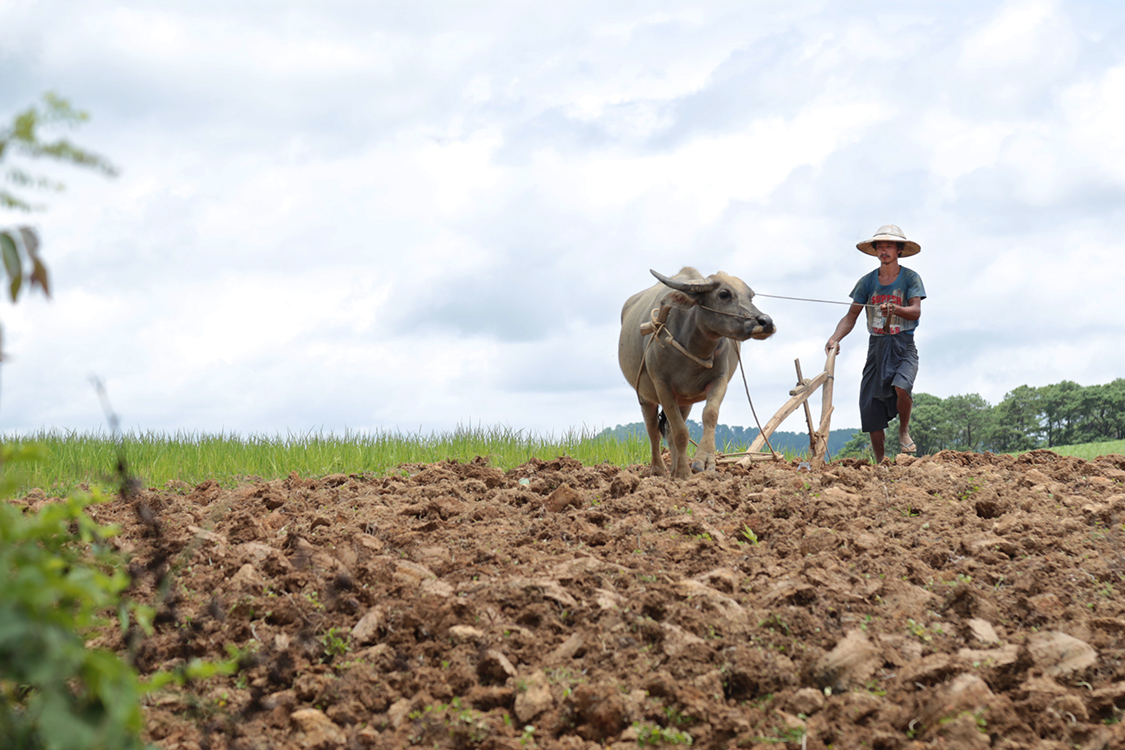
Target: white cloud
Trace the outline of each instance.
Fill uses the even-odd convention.
[[[977,390],[994,401],[1017,384],[1113,379],[1125,365],[1112,341],[1116,290],[1125,285],[1125,265],[1116,249],[1123,232],[1125,59],[1108,30],[1125,20],[1120,8],[1036,0],[979,5],[963,1],[902,4],[817,2],[533,5],[503,2],[425,5],[118,3],[77,6],[48,1],[0,6],[4,111],[22,109],[38,91],[56,89],[94,117],[72,136],[123,167],[115,181],[70,170],[52,171],[71,186],[36,220],[56,283],[56,300],[0,309],[12,362],[4,368],[2,425],[11,428],[98,426],[103,418],[86,376],[104,376],[121,411],[138,428],[262,431],[353,428],[446,429],[469,421],[542,431],[639,421],[639,410],[616,364],[616,325],[623,299],[651,283],[649,267],[671,274],[683,265],[732,272],[763,293],[841,300],[871,264],[853,246],[882,223],[895,222],[922,241],[924,254],[911,263],[926,279],[919,389],[943,396]],[[787,399],[797,356],[809,374],[823,365],[823,345],[844,307],[760,299],[781,332],[745,348],[752,393],[763,421]],[[866,342],[856,331],[838,363],[836,427],[859,424],[854,401]],[[723,417],[747,426],[752,421],[739,384],[731,390]]]
[[[477,196],[482,192],[487,193],[503,179],[504,171],[493,165],[493,156],[502,139],[498,132],[479,131],[472,134],[468,139],[447,143],[429,143],[418,149],[417,158],[419,168],[429,176],[435,209],[443,213],[455,216],[477,207],[480,202]]]
[[[1006,139],[1012,135],[1014,123],[990,120],[982,122],[957,116],[947,110],[936,109],[923,113],[918,126],[918,140],[929,145],[932,151],[925,167],[933,174],[949,180],[968,174],[977,169],[991,167],[996,163]],[[946,193],[946,199],[954,197]]]
[[[1125,132],[1121,127],[1125,113],[1125,65],[1118,65],[1103,71],[1095,80],[1076,83],[1060,96],[1059,107],[1062,118],[1069,125],[1068,144],[1083,159],[1085,168],[1099,168],[1105,172],[1107,177],[1120,184],[1125,180]]]
[[[967,69],[993,68],[997,69],[1030,65],[1042,60],[1058,47],[1058,23],[1062,20],[1058,16],[1054,3],[1050,0],[1008,0],[987,24],[967,36],[964,40],[960,62]]]

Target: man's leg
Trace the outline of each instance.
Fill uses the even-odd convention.
[[[881,463],[885,454],[885,432],[882,430],[869,433],[870,438],[876,462]]]
[[[911,395],[902,388],[895,386],[897,401],[897,408],[899,420],[899,429],[900,447],[905,448],[911,445],[912,441],[909,435],[909,424],[913,403]]]

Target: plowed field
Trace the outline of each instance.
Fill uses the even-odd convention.
[[[577,748],[687,745],[709,748],[1124,748],[1125,737],[1125,456],[1087,461],[1038,451],[1017,457],[948,452],[873,466],[844,458],[814,473],[794,462],[729,468],[681,482],[647,477],[644,467],[585,466],[566,458],[501,471],[483,462],[403,466],[396,476],[339,475],[247,483],[228,491],[214,482],[141,490],[131,501],[93,507],[98,520],[125,526],[119,544],[141,571],[139,597],[159,604],[161,622],[137,655],[143,674],[197,657],[223,659],[227,643],[254,652],[253,665],[237,676],[214,678],[149,698],[146,737],[166,750],[205,748]],[[155,583],[168,570],[171,596],[158,601]],[[121,646],[109,635],[99,645]]]

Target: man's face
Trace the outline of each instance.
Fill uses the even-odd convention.
[[[894,262],[899,257],[898,252],[898,247],[896,242],[888,241],[878,241],[872,244],[876,255],[882,264],[886,264]]]

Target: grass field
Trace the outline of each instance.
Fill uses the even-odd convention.
[[[228,486],[247,478],[276,479],[295,471],[302,476],[321,476],[334,473],[369,473],[382,476],[404,463],[428,463],[452,458],[465,463],[479,456],[488,457],[492,465],[508,470],[533,458],[549,460],[566,454],[588,465],[607,461],[619,465],[647,461],[648,443],[639,439],[617,440],[574,431],[559,437],[534,435],[518,430],[496,428],[488,429],[463,429],[438,435],[405,435],[388,433],[336,435],[313,433],[267,436],[210,435],[189,433],[163,434],[157,433],[125,434],[119,441],[106,434],[49,432],[17,437],[0,435],[0,442],[40,445],[43,459],[21,467],[20,487],[67,491],[81,484],[110,484],[119,453],[124,455],[129,471],[147,486],[161,486],[171,479],[195,484],[212,478]]]
[[[168,435],[159,433],[125,434],[119,441],[106,434],[85,434],[55,431],[23,436],[0,436],[0,442],[11,444],[39,444],[43,459],[18,466],[17,486],[24,490],[36,487],[63,494],[82,484],[111,486],[119,452],[123,454],[130,472],[146,486],[162,486],[171,479],[196,484],[210,478],[228,486],[249,478],[279,479],[294,471],[303,476],[321,476],[334,473],[367,473],[384,476],[403,463],[429,463],[451,458],[465,463],[479,456],[488,457],[492,465],[508,470],[533,458],[547,460],[566,455],[588,465],[605,462],[620,465],[648,462],[648,442],[640,437],[623,439],[574,432],[559,436],[540,436],[506,428],[475,428],[434,435],[405,435],[388,433],[336,435],[313,433],[267,436],[211,435],[187,433]],[[1054,447],[1055,452],[1089,459],[1108,454],[1125,454],[1125,441]],[[724,446],[726,452],[744,450],[744,446]]]
[[[1116,454],[1125,456],[1125,440],[1117,440],[1119,441],[1102,442],[1063,446],[1055,446],[1049,449],[1061,455],[1075,456],[1089,461],[1099,456]]]

